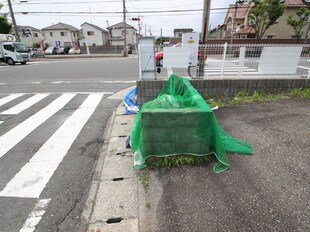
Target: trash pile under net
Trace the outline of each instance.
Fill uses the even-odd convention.
[[[214,154],[218,162],[214,165],[214,172],[219,173],[228,169],[230,164],[226,153],[253,154],[253,151],[250,145],[243,141],[235,139],[230,136],[220,127],[212,110],[202,97],[192,85],[188,79],[181,78],[175,75],[171,75],[158,97],[152,101],[145,103],[140,110],[135,120],[134,127],[131,134],[131,146],[134,153],[134,164],[133,169],[135,170],[147,167],[147,159],[150,157],[163,157],[179,155],[207,156]]]

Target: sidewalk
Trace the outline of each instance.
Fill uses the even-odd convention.
[[[133,54],[126,56],[128,57],[123,57],[123,55],[121,54],[84,54],[79,54],[71,55],[68,54],[64,55],[48,55],[44,57],[41,57],[31,58],[31,61],[46,60],[63,59],[69,59],[86,58],[126,58],[137,57],[137,54]]]
[[[104,143],[96,168],[93,181],[82,219],[82,225],[86,225],[79,231],[98,232],[124,232],[179,231],[189,232],[194,231],[310,231],[309,206],[309,167],[310,127],[309,117],[310,113],[310,99],[289,99],[282,101],[277,101],[265,105],[256,103],[222,108],[214,112],[222,128],[235,137],[249,142],[253,147],[255,154],[250,156],[228,154],[231,164],[230,169],[220,174],[213,173],[212,168],[214,163],[199,166],[185,166],[165,169],[132,171],[133,157],[131,150],[125,148],[125,143],[133,126],[135,115],[124,115],[124,108],[122,103],[113,114],[107,125]],[[109,98],[122,99],[130,89],[126,89]]]
[[[104,143],[98,161],[89,195],[83,215],[83,222],[87,227],[89,232],[109,231],[118,232],[134,232],[139,231],[139,198],[143,191],[140,186],[138,173],[131,170],[133,163],[133,155],[130,149],[126,149],[126,141],[130,134],[134,121],[135,115],[125,115],[125,108],[122,102],[112,116],[106,127],[104,138]],[[132,87],[130,87],[108,98],[122,100]]]

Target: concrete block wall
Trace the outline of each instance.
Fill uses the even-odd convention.
[[[214,98],[218,98],[224,96],[233,97],[239,92],[244,90],[251,94],[255,91],[264,91],[268,93],[276,93],[282,91],[287,91],[293,88],[301,88],[310,87],[310,79],[294,78],[290,79],[237,79],[215,80],[203,80],[205,79],[190,80],[191,83],[196,90],[204,97],[206,96]],[[138,97],[138,101],[139,107],[146,102],[153,100],[157,97],[161,90],[164,86],[166,81],[164,80],[151,80],[147,81],[137,81]]]

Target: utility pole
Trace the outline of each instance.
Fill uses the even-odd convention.
[[[203,16],[202,21],[201,43],[201,44],[205,46],[201,48],[200,56],[199,65],[198,75],[200,78],[204,76],[204,71],[206,56],[206,45],[208,33],[208,29],[209,21],[210,10],[211,0],[204,0]]]
[[[127,50],[126,35],[126,11],[125,0],[123,0],[123,25],[124,23],[123,27],[124,45],[124,52],[123,56],[126,57],[127,57]]]
[[[15,36],[18,42],[20,42],[20,37],[18,31],[17,25],[16,23],[14,14],[11,2],[11,0],[6,0],[8,1],[9,11],[10,9],[10,14],[12,19],[13,25],[14,26]]]
[[[107,29],[109,26],[109,20],[106,20],[107,24]]]
[[[162,47],[163,40],[162,35],[162,27],[160,30],[160,47]]]

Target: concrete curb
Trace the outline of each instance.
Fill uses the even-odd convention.
[[[97,58],[126,58],[137,57],[137,55],[130,55],[126,57],[122,57],[124,56],[121,54],[91,54],[89,55],[85,54],[82,54],[78,55],[50,55],[42,57],[31,58],[31,61],[51,60],[68,59],[78,59],[83,58],[88,59]]]
[[[126,140],[130,134],[134,121],[135,115],[125,115],[125,109],[122,103],[113,113],[107,124],[104,136],[104,143],[101,149],[95,170],[93,180],[82,216],[82,225],[79,231],[100,232],[106,231],[121,232],[135,232],[139,231],[139,218],[141,213],[139,207],[139,195],[144,194],[143,189],[141,190],[138,173],[131,170],[133,162],[133,155],[130,149],[125,148]],[[116,93],[108,98],[113,99],[123,99],[125,95],[132,87]]]

